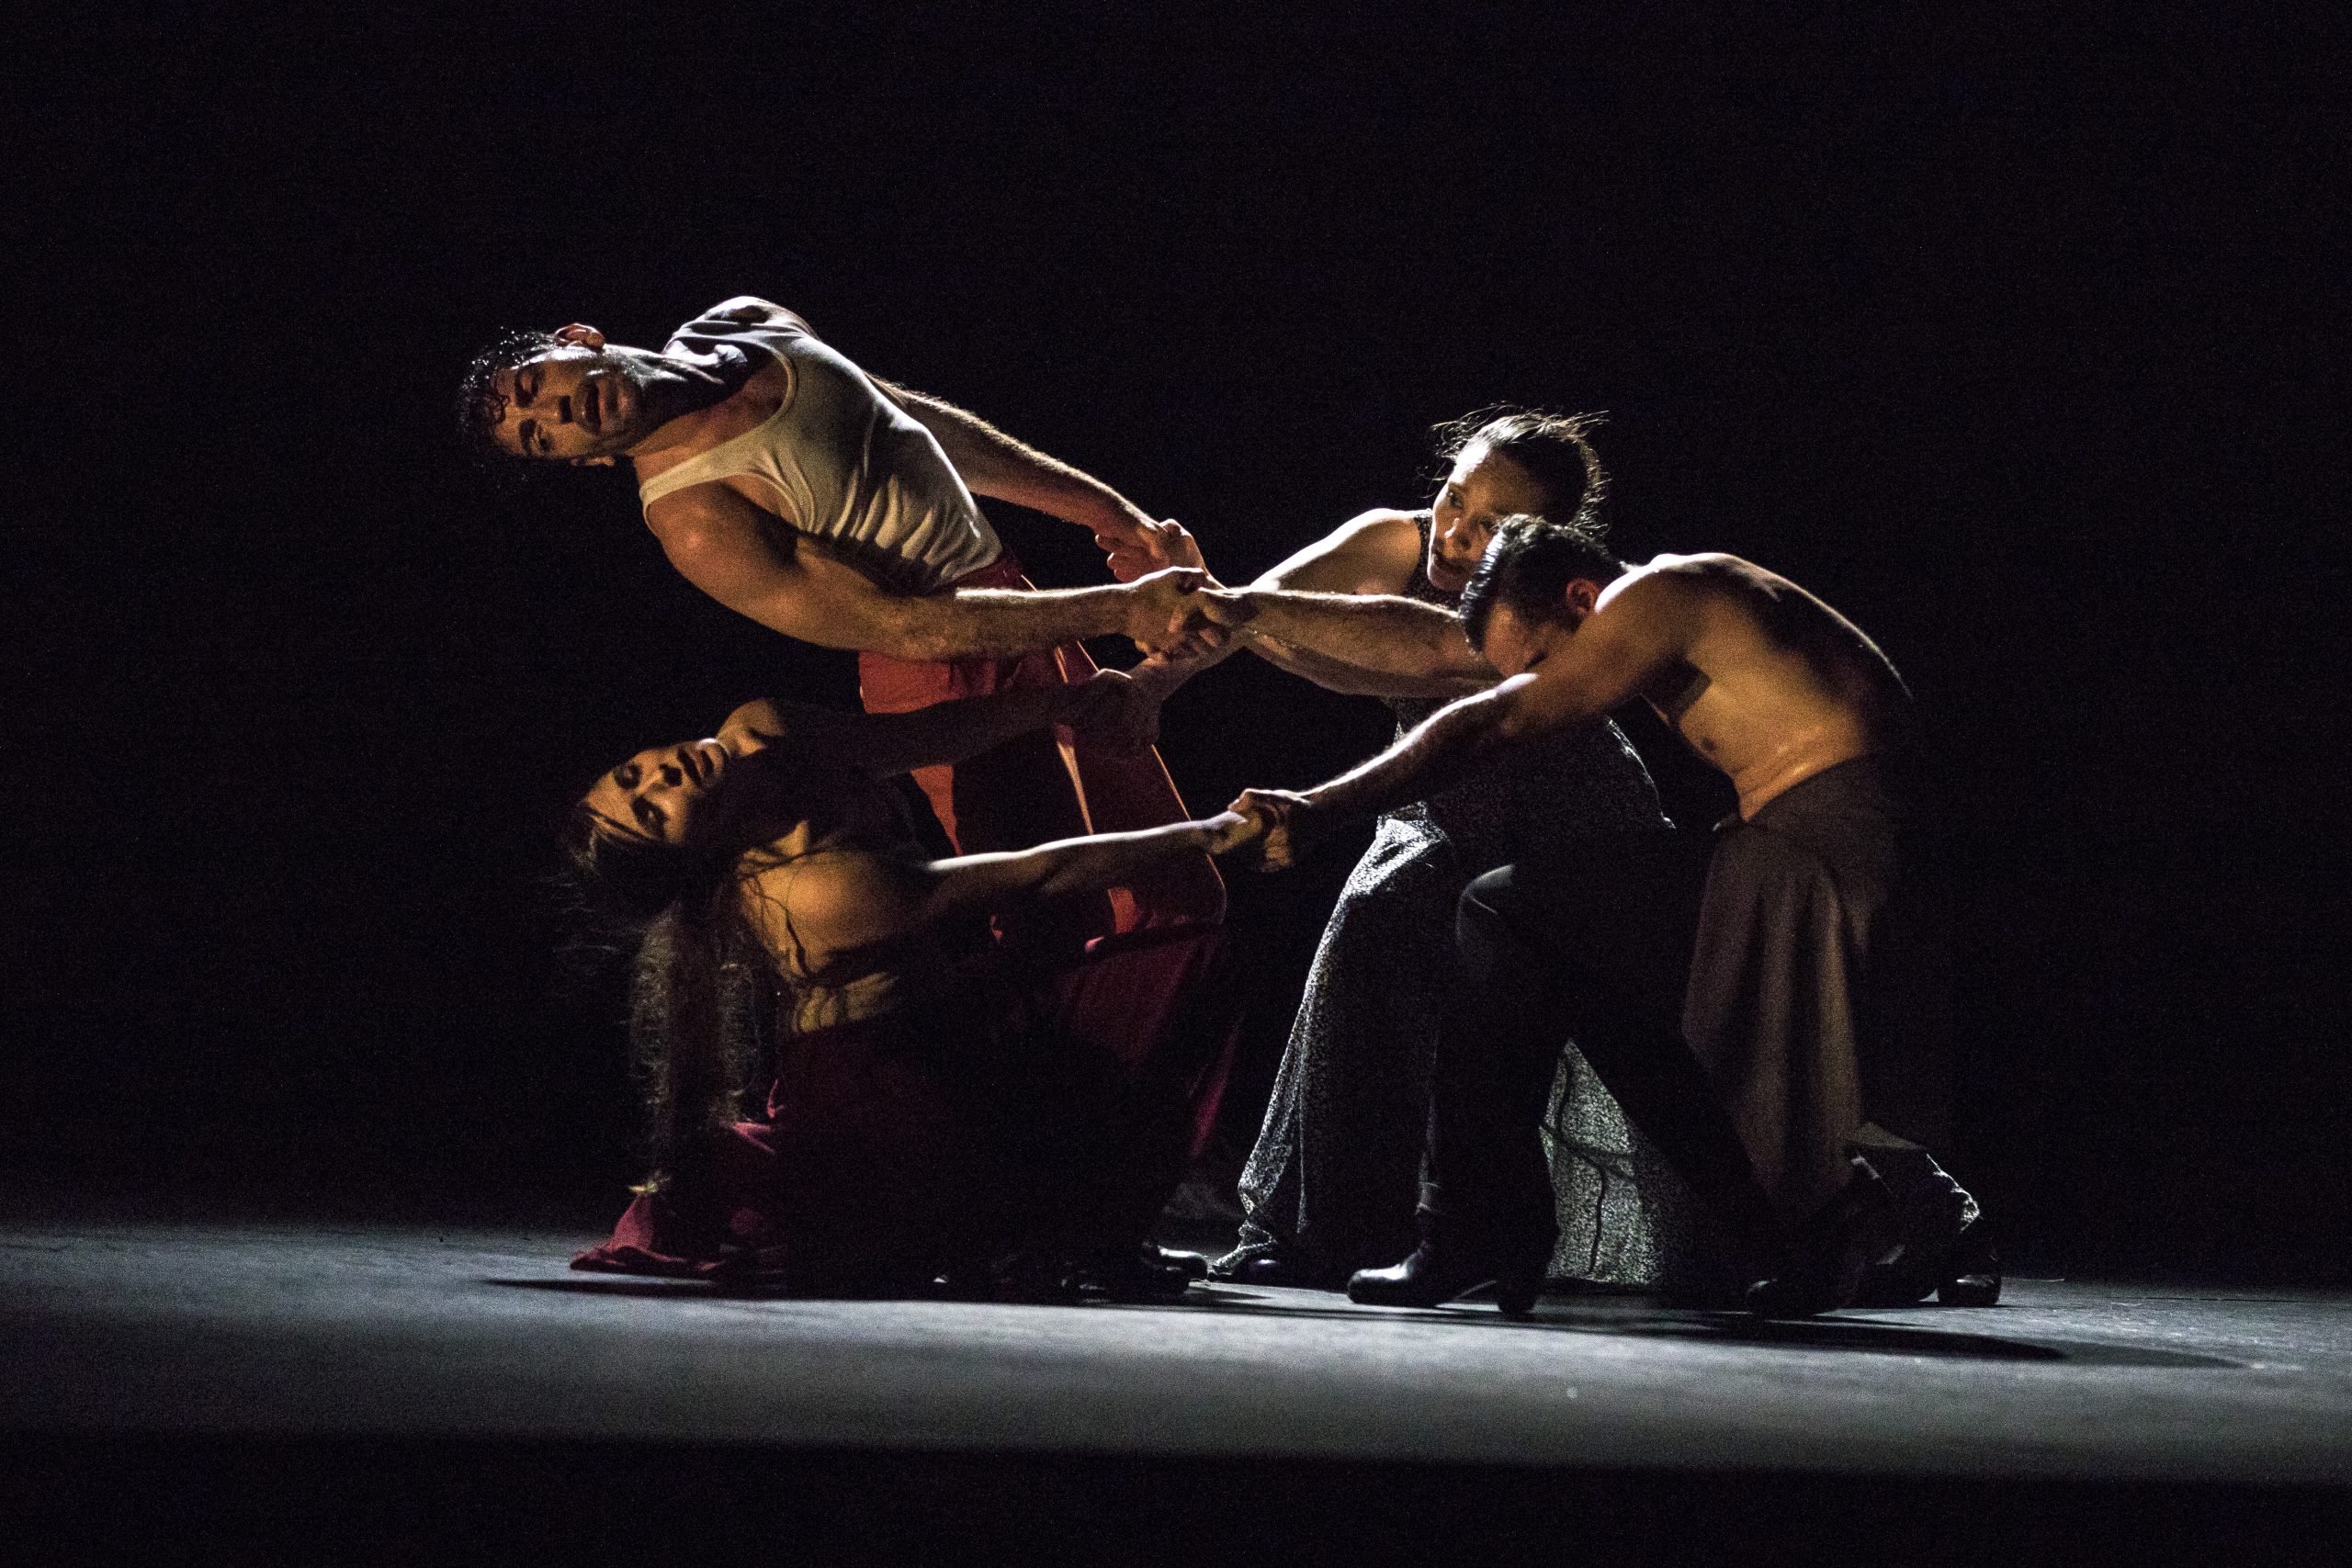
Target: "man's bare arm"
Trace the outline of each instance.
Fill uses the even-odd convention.
[[[889,593],[844,560],[803,536],[777,536],[772,518],[723,485],[701,485],[657,502],[647,515],[670,560],[688,580],[728,607],[787,636],[825,647],[871,651],[914,661],[1017,653],[1097,635],[1125,635],[1148,647],[1162,646],[1192,578],[1178,573],[1100,588],[1052,591],[967,590],[918,596]]]
[[[1599,720],[1634,698],[1683,655],[1692,634],[1688,604],[1677,589],[1645,582],[1634,584],[1611,605],[1585,620],[1575,636],[1534,670],[1448,705],[1378,756],[1306,792],[1247,791],[1232,807],[1266,823],[1269,864],[1284,863],[1290,839],[1314,823],[1389,811],[1459,783],[1498,755],[1527,740]]]
[[[1117,573],[1123,580],[1171,564],[1199,566],[1196,548],[1188,555],[1170,551],[1171,541],[1181,536],[1189,547],[1189,535],[1150,516],[1106,483],[1008,434],[977,414],[934,396],[876,378],[876,385],[934,435],[948,459],[973,492],[1020,504],[1090,529],[1101,547],[1137,570]]]

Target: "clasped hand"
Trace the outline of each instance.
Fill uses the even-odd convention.
[[[1235,838],[1231,849],[1250,848],[1259,869],[1269,873],[1295,867],[1311,838],[1314,806],[1304,795],[1290,791],[1269,789],[1245,790],[1227,809],[1250,826],[1251,831]]]
[[[1057,721],[1070,730],[1074,742],[1085,750],[1114,756],[1126,756],[1145,750],[1158,740],[1159,699],[1148,689],[1121,671],[1103,670],[1068,690],[1071,694]]]
[[[1094,543],[1105,553],[1107,565],[1114,580],[1125,583],[1173,566],[1204,570],[1204,561],[1196,540],[1176,520],[1140,517],[1114,530],[1106,527],[1094,533]]]
[[[1128,634],[1146,653],[1179,658],[1225,647],[1238,627],[1253,618],[1257,608],[1249,591],[1226,589],[1203,570],[1175,566],[1138,579],[1127,586],[1134,604],[1128,618]]]

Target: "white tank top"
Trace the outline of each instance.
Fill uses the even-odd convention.
[[[882,394],[855,365],[796,324],[775,321],[750,323],[705,315],[677,329],[667,345],[707,355],[723,344],[776,358],[787,373],[782,405],[767,421],[639,484],[642,505],[688,486],[750,473],[773,487],[793,528],[822,539],[879,581],[901,592],[928,593],[995,562],[1003,547],[931,432]]]

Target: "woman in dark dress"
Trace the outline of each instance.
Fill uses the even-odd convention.
[[[1614,725],[1606,724],[1515,756],[1504,767],[1380,820],[1374,841],[1351,874],[1322,936],[1261,1132],[1238,1186],[1245,1221],[1237,1248],[1211,1267],[1220,1278],[1339,1289],[1355,1269],[1380,1266],[1411,1248],[1436,1030],[1454,979],[1453,908],[1469,879],[1563,834],[1668,826],[1647,772]],[[1272,569],[1257,586],[1325,594],[1396,594],[1451,606],[1469,581],[1497,520],[1519,512],[1567,519],[1592,512],[1606,479],[1585,435],[1589,420],[1501,407],[1440,427],[1440,457],[1448,465],[1429,509],[1368,511]],[[1550,1120],[1562,1238],[1554,1274],[1645,1283],[1658,1273],[1657,1220],[1633,1178],[1635,1145],[1613,1100],[1573,1050],[1565,1054]],[[1396,713],[1399,735],[1475,684],[1363,668],[1308,648],[1256,637],[1239,645],[1334,692],[1381,697]],[[1217,656],[1172,666],[1156,660],[1137,672],[1162,694]],[[1669,1184],[1661,1164],[1642,1161],[1652,1197]]]
[[[787,1291],[867,1294],[930,1292],[944,1279],[965,1290],[1093,1288],[1119,1294],[1182,1288],[1182,1272],[1143,1257],[1144,1238],[1213,1113],[1233,1038],[1216,926],[1167,927],[1071,945],[1000,940],[997,928],[1055,932],[1060,922],[1021,919],[1154,867],[1238,841],[1238,818],[1074,840],[1015,852],[931,859],[884,777],[969,755],[1024,730],[1056,723],[1130,744],[1148,723],[1148,708],[1124,676],[1104,672],[1085,684],[970,699],[895,716],[863,716],[763,701],[737,710],[714,738],[641,751],[600,778],[575,812],[571,844],[585,884],[639,932],[631,1027],[651,1112],[655,1170],[607,1242],[574,1260],[583,1269],[746,1279]]]

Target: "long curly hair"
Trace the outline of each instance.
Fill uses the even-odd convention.
[[[650,1185],[693,1179],[715,1132],[740,1119],[767,1059],[777,1002],[774,966],[743,909],[741,888],[746,855],[733,849],[696,850],[622,834],[582,801],[567,817],[562,832],[571,882],[584,913],[619,946],[632,949],[628,1025],[633,1067],[646,1114],[646,1152],[654,1173]]]

